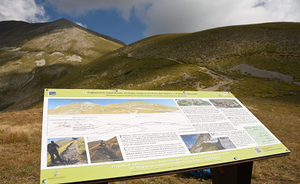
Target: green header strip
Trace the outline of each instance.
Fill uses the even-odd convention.
[[[128,162],[100,165],[85,166],[79,167],[64,168],[41,170],[41,183],[43,183],[43,180],[47,180],[47,184],[58,183],[75,182],[93,180],[109,179],[111,178],[131,176],[138,175],[155,173],[167,171],[171,171],[190,168],[199,167],[244,160],[253,159],[268,156],[281,154],[290,152],[283,144],[277,144],[275,145],[263,146],[243,149],[226,151],[216,152],[205,154],[194,154],[189,156],[175,157],[174,158],[158,159],[144,161]],[[262,151],[258,153],[254,148],[258,148]]]
[[[152,91],[146,90],[148,91],[138,90],[105,90],[83,89],[45,89],[44,93],[44,97],[104,97],[135,98],[191,98],[236,98],[229,92],[221,92],[201,91]]]

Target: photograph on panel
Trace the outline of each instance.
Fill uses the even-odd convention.
[[[68,137],[66,138],[49,138],[47,141],[47,165],[48,167],[55,166],[78,165],[83,164],[87,164],[87,158],[84,137]]]
[[[212,136],[208,133],[199,133],[201,134],[196,134],[180,135],[185,144],[191,153],[209,152],[214,151],[229,149],[236,148],[236,147],[228,137],[210,137]]]
[[[210,102],[217,108],[242,108],[242,106],[234,99],[210,99]]]
[[[87,137],[88,146],[91,163],[110,162],[119,161],[123,161],[123,157],[120,149],[118,141],[116,136],[112,135],[114,136],[109,135],[105,136],[101,136],[91,136]]]

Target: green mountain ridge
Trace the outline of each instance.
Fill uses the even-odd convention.
[[[84,89],[117,89],[140,90],[183,90],[188,91],[201,90],[214,91],[218,90],[225,91],[230,91],[237,96],[244,96],[271,97],[290,95],[299,95],[300,89],[299,85],[300,79],[300,23],[271,23],[237,26],[222,27],[193,33],[167,34],[153,36],[136,42],[118,49],[94,60],[48,86],[49,88]],[[42,108],[43,91],[42,90],[6,109],[6,111],[20,110],[30,108]],[[266,73],[266,77],[259,74]],[[288,80],[283,80],[287,76]]]
[[[39,23],[29,23],[21,21],[4,21],[0,22],[0,44],[2,45],[6,45],[11,47],[26,43],[27,40],[30,40],[36,37],[47,35],[50,33],[56,32],[60,30],[71,28],[77,28],[99,37],[103,38],[110,41],[115,42],[121,45],[127,45],[127,44],[121,41],[111,37],[93,31],[85,28],[64,18],[51,22]]]
[[[47,23],[29,23],[18,21],[8,21],[0,22],[0,110],[4,109],[17,102],[25,98],[33,93],[50,85],[55,81],[82,66],[97,58],[123,46],[125,43],[116,40],[104,35],[99,34],[84,28],[72,22],[65,19],[61,19],[56,21]]]

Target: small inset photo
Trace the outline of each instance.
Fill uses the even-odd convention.
[[[188,149],[189,149],[190,153],[194,153],[207,152],[216,151],[220,150],[236,148],[236,147],[229,138],[230,137],[220,137],[214,138],[208,133],[203,133],[199,134],[195,134],[181,135],[181,137]]]
[[[118,141],[116,136],[96,136],[94,137],[87,137],[88,146],[91,163],[110,162],[119,161],[123,161],[123,156],[122,156]]]
[[[242,106],[234,99],[210,99],[210,102],[217,108],[242,108]]]
[[[175,99],[175,100],[179,106],[211,106],[211,103],[209,101],[201,99]]]
[[[84,137],[68,137],[66,138],[49,138],[47,142],[47,167],[56,166],[77,165],[83,164],[87,164],[87,158],[85,144]]]

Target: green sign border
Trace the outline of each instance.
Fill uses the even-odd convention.
[[[291,152],[282,144],[275,144],[277,145],[272,145],[248,148],[244,149],[233,150],[225,151],[221,151],[203,154],[194,154],[187,156],[148,160],[144,161],[128,162],[109,164],[97,165],[93,165],[77,167],[66,168],[52,169],[41,170],[41,184],[45,178],[49,184],[56,183],[75,182],[93,180],[97,180],[114,178],[121,177],[140,175],[157,173],[162,172],[169,171],[214,165],[216,164],[233,162],[251,159],[273,155],[281,154]],[[258,154],[255,150],[255,148],[259,148],[262,152]]]
[[[41,183],[60,183],[107,179],[140,175],[157,173],[162,172],[193,168],[233,162],[281,154],[291,152],[282,144],[276,144],[274,145],[260,146],[242,149],[219,151],[212,152],[210,153],[194,154],[186,156],[147,160],[143,161],[127,162],[113,163],[98,165],[94,165],[94,164],[82,166],[53,169],[49,168],[41,170],[40,177]],[[129,98],[208,98],[236,98],[229,92],[189,91],[151,91],[129,90],[105,90],[83,89],[45,89],[44,97],[106,97]],[[261,149],[259,153],[255,150],[257,148]]]
[[[235,98],[234,95],[229,92],[225,92],[195,91],[152,91],[146,90],[148,91],[138,90],[105,90],[85,89],[45,89],[44,93],[44,97],[108,97],[131,98],[148,98],[146,97],[153,98]]]

